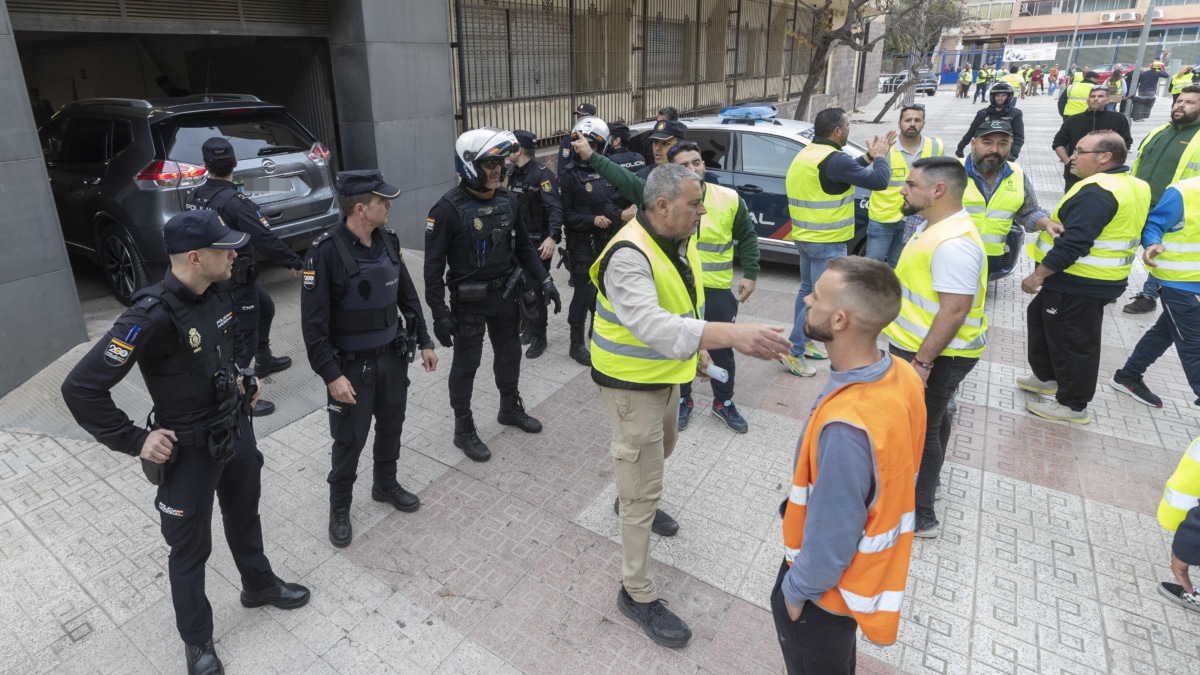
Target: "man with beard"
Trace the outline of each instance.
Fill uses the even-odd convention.
[[[1064,191],[1069,191],[1079,179],[1071,171],[1071,158],[1075,147],[1079,140],[1093,131],[1110,130],[1119,134],[1125,141],[1127,149],[1132,145],[1129,120],[1124,116],[1113,111],[1106,110],[1108,99],[1107,88],[1095,85],[1087,98],[1088,111],[1065,118],[1052,143],[1052,148],[1064,166]]]
[[[854,673],[857,628],[875,644],[888,645],[896,640],[912,545],[911,520],[914,507],[914,481],[921,459],[927,425],[920,379],[906,362],[879,349],[877,342],[881,330],[896,318],[901,306],[901,287],[892,270],[880,262],[858,257],[834,257],[806,300],[809,310],[803,332],[827,346],[831,365],[830,378],[819,395],[797,445],[789,498],[781,504],[785,553],[771,597],[771,608],[788,673]]]
[[[887,263],[894,268],[903,247],[904,219],[901,212],[902,198],[900,192],[915,160],[925,157],[944,155],[944,145],[941,139],[923,137],[922,132],[925,125],[925,105],[915,104],[906,104],[901,108],[899,124],[900,131],[899,140],[890,150],[889,163],[891,170],[891,180],[887,189],[871,192],[869,203],[869,219],[865,257]],[[981,68],[981,78],[985,74]]]
[[[1200,85],[1190,85],[1181,91],[1172,108],[1170,122],[1150,132],[1140,144],[1137,158],[1132,165],[1133,175],[1149,183],[1151,191],[1151,208],[1156,205],[1167,186],[1187,178],[1200,176],[1200,126]],[[1139,314],[1155,311],[1158,294],[1158,285],[1153,278],[1148,278],[1140,292],[1123,309],[1124,313]]]
[[[1124,140],[1112,131],[1099,131],[1085,136],[1076,147],[1073,171],[1081,179],[1056,207],[1053,217],[1055,224],[1025,248],[1038,266],[1021,284],[1022,292],[1036,295],[1027,310],[1028,359],[1033,374],[1016,379],[1021,389],[1056,399],[1048,402],[1040,396],[1026,402],[1026,410],[1041,418],[1083,424],[1091,422],[1086,408],[1094,396],[1100,363],[1101,333],[1105,306],[1115,301],[1124,291],[1150,207],[1150,186],[1127,172]]]
[[[1016,161],[1025,140],[1022,111],[1014,106],[1014,86],[1008,82],[1002,81],[993,86],[989,94],[990,105],[977,112],[975,117],[956,149],[956,156],[960,158],[964,157],[964,149],[972,139],[976,131],[984,122],[1003,121],[1009,125],[1013,137],[1008,160]]]
[[[913,364],[925,385],[926,429],[916,488],[915,537],[932,538],[940,535],[940,525],[934,510],[935,493],[950,436],[951,424],[947,406],[956,388],[975,366],[986,344],[987,319],[985,315],[986,269],[984,246],[974,222],[963,206],[963,195],[969,183],[964,166],[950,158],[917,159],[902,191],[904,215],[920,214],[927,220],[906,244],[895,272],[903,288],[900,314],[883,332],[888,336],[891,353]]]

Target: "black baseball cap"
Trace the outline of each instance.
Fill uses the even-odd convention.
[[[979,137],[993,133],[1003,133],[1013,137],[1013,132],[1011,124],[1004,120],[993,120],[983,122],[976,130],[974,136]]]
[[[629,128],[626,124],[618,122],[608,124],[611,137],[619,138],[628,142],[632,136]]]
[[[224,137],[212,137],[205,141],[202,146],[202,156],[205,161],[216,159],[235,158],[233,146]]]
[[[597,108],[593,103],[580,103],[575,110],[575,115],[580,116],[595,116],[597,113]]]
[[[534,133],[526,130],[514,130],[513,133],[517,140],[520,147],[527,150],[534,150],[538,139]]]
[[[655,123],[654,129],[649,138],[652,140],[667,140],[671,138],[682,140],[686,138],[687,126],[681,122],[673,120],[662,120]]]
[[[335,183],[339,194],[343,196],[350,196],[369,192],[387,199],[396,199],[400,194],[400,189],[385,182],[379,170],[355,170],[338,172]]]
[[[171,217],[163,227],[163,239],[167,255],[208,248],[221,249],[237,249],[248,243],[249,235],[244,232],[231,230],[225,224],[216,211],[205,209],[184,211]]]

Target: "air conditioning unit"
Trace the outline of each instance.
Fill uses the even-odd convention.
[[[1155,9],[1152,13],[1152,19],[1163,19],[1165,15],[1162,9]]]
[[[1101,13],[1099,21],[1102,23],[1108,23],[1116,21],[1116,13],[1108,12],[1106,13]]]
[[[1138,20],[1142,18],[1140,14],[1133,12],[1122,12],[1119,16],[1119,21],[1134,21]]]

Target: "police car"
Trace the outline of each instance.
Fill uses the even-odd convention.
[[[757,230],[761,255],[764,260],[794,262],[798,256],[791,238],[791,226],[785,182],[787,171],[797,153],[813,140],[813,125],[808,122],[778,118],[775,106],[759,105],[723,109],[718,115],[680,119],[688,128],[686,141],[698,143],[706,168],[706,180],[735,189],[743,198]],[[867,208],[870,190],[855,188],[855,234],[847,247],[851,253],[861,255],[864,249],[868,219]],[[649,148],[648,137],[655,123],[651,121],[631,126],[631,148],[638,151]],[[855,158],[867,153],[863,146],[850,142],[842,149]]]

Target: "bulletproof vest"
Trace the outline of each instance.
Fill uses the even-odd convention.
[[[619,149],[607,157],[611,162],[617,164],[630,171],[635,173],[645,166],[646,162],[643,156],[631,150],[625,149]]]
[[[348,245],[336,231],[328,235],[333,242],[346,277],[347,294],[332,308],[330,341],[336,349],[352,352],[374,349],[390,344],[397,335],[398,312],[397,303],[401,261],[391,233],[380,231],[386,254],[370,260],[357,259],[351,256]]]
[[[544,239],[549,227],[546,211],[543,206],[540,194],[542,190],[541,181],[548,180],[547,169],[535,161],[531,161],[521,168],[514,169],[511,175],[509,190],[517,197],[522,220],[532,240]]]
[[[451,282],[462,281],[490,281],[508,275],[513,267],[514,215],[508,190],[497,188],[492,199],[485,201],[477,200],[460,187],[455,187],[444,196],[455,207],[458,217],[458,224],[453,234],[448,260],[450,269]]]
[[[573,179],[571,183],[574,212],[592,215],[603,215],[608,202],[620,196],[618,191],[590,167],[574,164],[569,170]],[[579,232],[569,232],[567,237],[569,250],[580,262],[593,261],[613,234],[606,232],[581,236]],[[615,224],[609,230],[616,231]]]
[[[234,320],[232,299],[224,286],[217,287],[204,302],[185,302],[158,283],[134,294],[133,304],[147,297],[164,304],[175,327],[179,342],[177,350],[163,361],[149,363],[144,360],[138,362],[153,404],[157,420],[165,428],[170,428],[175,420],[187,424],[208,416],[214,421],[230,411],[236,403],[238,370],[234,361]]]
[[[225,207],[232,201],[238,198],[239,192],[234,188],[224,185],[214,185],[205,183],[190,191],[185,198],[184,210],[212,210],[218,213],[226,225],[232,229],[237,230],[238,219],[235,214],[230,214],[225,211]],[[251,249],[248,244],[238,251],[239,257],[246,256],[252,257]]]

